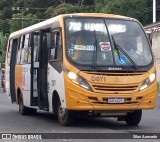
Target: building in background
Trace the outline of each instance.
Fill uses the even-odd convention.
[[[152,46],[152,49],[155,60],[157,72],[157,80],[160,84],[160,22],[158,22],[144,26],[144,28],[147,34]]]

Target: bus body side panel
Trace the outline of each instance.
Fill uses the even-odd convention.
[[[63,72],[60,73],[56,70],[49,64],[48,65],[48,89],[49,93],[48,95],[49,107],[49,111],[52,112],[52,96],[54,91],[58,91],[57,92],[60,98],[62,107],[65,108],[66,108],[66,102],[64,88],[64,79]]]
[[[19,88],[22,94],[22,65],[16,65],[15,68],[15,80],[16,94],[16,100],[18,104],[18,95],[17,97],[18,94],[17,93]]]
[[[24,102],[23,102],[25,106],[30,107],[30,93],[31,87],[30,83],[31,77],[29,76],[31,76],[30,72],[31,64],[25,64],[27,65],[22,65],[22,83],[23,97]]]

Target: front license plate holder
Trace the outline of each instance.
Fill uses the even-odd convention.
[[[124,98],[108,98],[108,103],[111,104],[124,104]]]

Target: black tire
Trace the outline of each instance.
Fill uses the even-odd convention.
[[[38,109],[30,108],[26,108],[28,109],[28,113],[29,115],[33,115],[36,114],[37,110]]]
[[[67,110],[61,107],[61,105],[60,101],[56,104],[58,105],[57,110],[57,116],[59,124],[63,126],[69,126],[73,123],[74,119],[74,112],[70,110]]]
[[[142,110],[137,110],[131,113],[128,113],[125,117],[125,121],[127,124],[127,125],[131,126],[135,126],[139,124],[141,120],[142,116]]]
[[[19,113],[22,115],[26,115],[28,112],[27,106],[26,108],[23,104],[23,100],[21,96],[19,99]]]
[[[26,107],[23,105],[23,101],[22,97],[20,97],[19,102],[19,111],[21,115],[25,115],[34,114],[37,112],[37,109],[30,108]]]

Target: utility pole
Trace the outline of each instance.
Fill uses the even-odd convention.
[[[22,16],[22,30],[24,26],[23,20],[24,14],[26,11],[29,11],[29,8],[17,7],[12,7],[12,10],[15,11],[16,10],[21,12]]]
[[[156,0],[153,0],[153,23],[157,22],[156,21]]]

